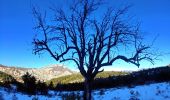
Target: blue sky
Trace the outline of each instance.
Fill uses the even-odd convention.
[[[0,0],[0,56],[0,64],[17,66],[26,67],[40,67],[52,64],[54,64],[58,63],[47,54],[46,54],[39,56],[32,54],[32,44],[31,46],[32,39],[36,31],[32,28],[36,25],[35,24],[33,17],[32,18],[30,3],[34,4],[38,6],[43,10],[49,11],[48,9],[53,3],[59,6],[63,7],[67,5],[69,0]],[[168,0],[107,0],[108,3],[109,1],[109,6],[121,7],[122,6],[128,4],[133,4],[133,6],[130,10],[129,13],[133,15],[135,19],[140,21],[141,23],[141,28],[144,33],[145,33],[145,37],[147,42],[151,42],[155,36],[156,37],[158,34],[158,37],[154,44],[154,48],[155,48],[164,53],[170,53],[170,47],[168,43],[170,43],[170,1]],[[163,55],[163,56],[159,58],[162,60],[156,62],[155,66],[145,62],[142,62],[141,68],[152,67],[170,64],[170,55]],[[137,69],[137,67],[118,61],[114,63],[112,68],[119,69]],[[69,62],[65,64],[71,67],[69,68],[73,68],[72,62]],[[128,66],[133,66],[131,67]],[[74,69],[76,68],[75,66]]]

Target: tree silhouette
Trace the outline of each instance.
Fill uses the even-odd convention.
[[[38,91],[41,95],[44,94],[42,95],[47,95],[48,93],[48,88],[45,82],[43,82],[39,80],[37,83],[36,89],[37,87],[37,93]]]
[[[140,61],[145,60],[149,61],[153,64],[153,54],[149,51],[151,46],[142,44],[142,36],[140,36],[139,24],[130,24],[131,22],[126,15],[129,8],[129,6],[116,10],[112,8],[108,8],[106,11],[104,8],[101,11],[102,3],[104,3],[100,0],[79,0],[72,3],[67,12],[64,9],[52,8],[52,11],[54,11],[54,21],[49,22],[46,16],[46,13],[43,14],[33,6],[33,14],[37,22],[37,26],[35,27],[39,32],[33,40],[34,47],[33,50],[35,54],[40,54],[46,51],[57,61],[63,62],[67,61],[71,61],[75,63],[85,80],[85,89],[84,96],[86,100],[91,100],[91,85],[93,81],[95,76],[99,73],[103,71],[103,67],[107,66],[111,66],[115,61],[120,60],[133,64],[139,67],[140,65]]]
[[[53,84],[52,80],[48,86],[49,89],[52,90],[54,89],[54,82]]]
[[[24,81],[24,85],[25,91],[29,94],[35,94],[36,92],[36,79],[33,75],[32,77],[31,74],[29,74],[28,72],[22,76],[22,80]]]
[[[11,86],[9,85],[16,82],[16,81],[12,76],[4,75],[3,82],[3,84],[4,86],[9,88]]]

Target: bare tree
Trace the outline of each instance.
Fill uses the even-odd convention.
[[[85,80],[85,90],[84,95],[86,100],[91,100],[91,86],[95,76],[99,73],[103,71],[103,67],[107,66],[111,66],[115,61],[120,60],[133,64],[139,67],[142,60],[147,60],[153,63],[152,53],[148,52],[151,47],[142,43],[142,39],[140,35],[139,24],[133,25],[129,23],[131,23],[126,15],[129,8],[129,6],[125,7],[126,8],[116,10],[112,8],[108,8],[103,14],[99,16],[100,15],[96,15],[102,12],[98,9],[102,6],[102,2],[98,0],[78,0],[72,3],[67,14],[64,9],[53,8],[54,14],[54,18],[55,17],[53,21],[47,24],[46,15],[41,13],[37,9],[33,8],[33,14],[37,20],[37,24],[36,29],[39,29],[39,34],[33,39],[34,48],[33,50],[35,54],[40,53],[46,51],[57,61],[63,62],[67,61],[71,61],[75,63]],[[124,51],[129,52],[128,54],[123,53]],[[38,35],[42,35],[39,38]]]

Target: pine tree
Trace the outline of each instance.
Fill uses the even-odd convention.
[[[23,82],[24,80],[24,85],[25,91],[29,94],[35,94],[36,90],[35,92],[36,88],[36,78],[27,72],[26,74],[22,76]]]
[[[45,82],[41,82],[40,79],[37,83],[36,88],[38,93],[39,92],[40,94],[47,95],[48,91],[48,88]]]
[[[50,90],[53,90],[54,89],[54,85],[52,81],[51,81],[48,87],[49,87]]]

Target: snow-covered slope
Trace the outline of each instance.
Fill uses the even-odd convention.
[[[148,85],[138,86],[131,88],[125,87],[117,89],[118,88],[105,89],[97,90],[93,91],[93,99],[96,100],[170,100],[170,83],[165,83],[166,82],[162,83],[157,83]],[[62,100],[63,98],[71,98],[67,100],[73,99],[71,97],[77,97],[82,96],[83,92],[81,91],[69,92],[65,92],[49,91],[49,95],[48,96],[44,96],[40,95],[33,96],[23,95],[25,94],[15,92],[15,90],[11,91],[9,91],[4,88],[0,88],[0,100]],[[70,94],[72,96],[70,97],[69,96]]]
[[[104,90],[104,94],[101,96],[99,96],[100,92],[98,91],[96,91],[93,93],[97,95],[94,95],[94,98],[97,100],[97,99],[104,100],[170,100],[170,84],[168,83],[159,83],[157,84],[144,85],[142,86],[137,86],[133,88],[123,88],[117,89],[111,88],[113,89],[108,89]]]

